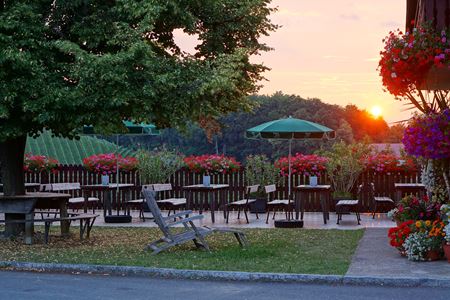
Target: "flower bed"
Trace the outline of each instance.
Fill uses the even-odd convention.
[[[59,163],[58,160],[42,155],[36,155],[26,154],[24,160],[24,171],[27,172],[35,172],[39,173],[44,171],[48,172],[52,172],[54,173],[58,172]]]
[[[104,175],[108,175],[113,174],[117,172],[117,165],[119,165],[119,170],[127,172],[137,170],[137,160],[133,157],[123,157],[119,154],[117,155],[113,153],[109,153],[107,154],[101,154],[93,155],[83,159],[83,164],[86,169],[94,173]]]
[[[195,173],[199,173],[207,175],[220,174],[226,174],[235,172],[239,170],[241,166],[233,157],[228,157],[221,155],[203,155],[199,156],[189,156],[184,158],[184,163],[188,169]]]
[[[417,166],[414,160],[410,157],[400,158],[391,153],[385,153],[382,152],[370,155],[364,158],[364,162],[366,169],[374,172],[381,173],[388,173],[402,171],[407,171],[409,172],[417,170]]]
[[[443,246],[447,234],[446,230],[449,223],[450,209],[450,205],[444,205],[431,201],[426,197],[420,199],[413,196],[406,196],[401,202],[389,215],[395,219],[399,225],[389,230],[390,245],[396,248],[410,260],[417,261],[422,261],[433,260],[442,258]]]
[[[305,155],[297,153],[296,155],[291,157],[291,173],[294,175],[319,176],[323,174],[326,170],[326,165],[328,158],[316,155]],[[282,176],[289,176],[289,157],[282,157],[275,162],[275,166],[279,169]]]

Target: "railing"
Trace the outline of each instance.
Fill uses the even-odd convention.
[[[90,184],[97,184],[101,183],[101,176],[99,175],[90,173],[81,166],[64,165],[60,167],[59,173],[53,174],[44,174],[26,173],[26,182],[54,183],[65,182],[79,182],[83,185]],[[359,178],[357,184],[364,182],[373,182],[375,185],[376,195],[379,196],[395,197],[394,183],[415,183],[419,182],[420,176],[420,172],[398,172],[387,174],[382,174],[369,172],[365,172]],[[244,170],[242,169],[234,174],[228,174],[212,175],[211,183],[220,183],[229,184],[227,199],[230,202],[243,198],[244,194],[244,188],[246,183]],[[174,196],[179,197],[184,197],[185,193],[182,187],[186,185],[199,184],[202,182],[202,174],[195,174],[186,169],[181,169],[172,175],[169,181],[172,185],[174,190]],[[140,186],[139,177],[137,172],[120,173],[119,183],[133,183],[136,187],[132,192],[132,199],[140,198]],[[314,199],[315,195],[312,195],[306,202],[305,210],[310,211],[320,211],[320,203]],[[277,197],[287,199],[288,193],[287,182],[287,178],[284,178],[284,182],[277,189]],[[292,180],[292,186],[308,183],[308,177],[293,175]],[[362,211],[368,211],[371,207],[371,203],[368,195],[364,195],[362,199]],[[329,184],[329,179],[326,175],[319,177],[319,184]],[[111,176],[111,182],[116,182],[116,176]],[[331,209],[334,210],[334,203],[331,203]]]

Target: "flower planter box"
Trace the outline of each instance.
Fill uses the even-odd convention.
[[[432,66],[432,67],[428,73],[424,80],[419,87],[420,90],[449,90],[450,88],[450,69],[449,69],[445,67],[440,67]]]

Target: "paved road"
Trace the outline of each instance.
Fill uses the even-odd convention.
[[[46,299],[192,299],[199,300],[204,299],[213,300],[230,299],[236,300],[247,299],[269,300],[278,299],[356,299],[360,300],[371,299],[411,299],[449,299],[450,289],[428,288],[400,288],[378,287],[336,286],[271,283],[225,282],[192,281],[188,280],[153,279],[137,277],[116,277],[96,275],[76,275],[33,273],[0,271],[0,299],[31,299],[35,300]]]

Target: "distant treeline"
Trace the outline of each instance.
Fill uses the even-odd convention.
[[[270,96],[251,96],[257,106],[251,113],[232,113],[220,119],[223,128],[221,134],[214,137],[212,143],[208,142],[204,130],[194,125],[189,125],[185,133],[181,133],[174,129],[166,129],[162,131],[160,136],[144,137],[132,137],[122,136],[120,145],[135,148],[143,148],[151,150],[163,147],[176,150],[186,155],[210,153],[222,153],[233,156],[242,162],[248,154],[265,154],[273,159],[286,155],[288,143],[281,141],[264,141],[246,139],[244,135],[246,130],[261,123],[290,116],[315,122],[336,130],[338,140],[343,140],[347,142],[366,140],[373,143],[400,142],[403,131],[402,125],[389,127],[383,118],[373,118],[367,111],[358,109],[355,105],[342,106],[325,103],[318,99],[305,99],[299,96],[285,94],[278,92]],[[310,153],[321,147],[328,147],[335,141],[294,141],[293,146],[293,153]]]

